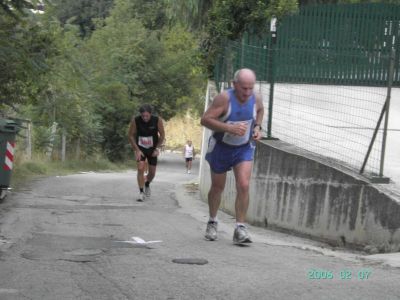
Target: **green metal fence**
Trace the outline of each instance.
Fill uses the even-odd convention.
[[[374,85],[379,86],[386,85],[388,80],[386,67],[382,60],[389,54],[392,48],[399,50],[400,46],[399,39],[399,32],[400,6],[385,5],[374,4],[336,5],[325,5],[305,7],[298,15],[292,16],[283,20],[279,30],[277,65],[276,81],[286,81],[297,82],[339,84],[364,85]],[[394,84],[400,85],[397,60]]]
[[[388,80],[386,68],[383,59],[388,56],[393,47],[400,54],[400,5],[394,5],[371,3],[367,4],[319,5],[305,6],[297,14],[278,21],[278,37],[275,49],[272,45],[270,36],[260,37],[246,34],[241,42],[230,42],[223,55],[226,58],[230,56],[232,65],[222,67],[236,69],[242,66],[253,66],[260,80],[271,81],[268,60],[268,56],[273,55],[274,59],[275,73],[274,82],[310,83],[358,85],[377,86],[385,86]],[[393,85],[400,86],[399,56],[395,59]],[[216,80],[226,77],[230,70],[221,71],[221,62],[216,67]]]
[[[258,80],[257,89],[263,96],[265,105],[269,111],[267,122],[263,127],[268,128],[267,137],[276,137],[317,153],[334,158],[364,173],[383,176],[382,162],[386,132],[382,120],[388,109],[388,86],[400,86],[399,56],[400,50],[400,6],[381,4],[350,4],[345,5],[320,5],[303,7],[297,14],[278,21],[277,42],[273,44],[270,36],[262,37],[247,35],[240,41],[228,41],[216,65],[214,78],[219,90],[228,87],[235,71],[240,68],[247,67],[255,70]]]

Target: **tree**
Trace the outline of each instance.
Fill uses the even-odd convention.
[[[59,130],[66,134],[67,140],[69,145],[75,144],[84,145],[87,154],[99,149],[99,142],[102,141],[100,122],[99,118],[94,112],[94,107],[90,97],[89,89],[82,66],[81,47],[84,42],[79,37],[77,26],[69,26],[67,29],[63,28],[49,16],[46,15],[41,18],[41,22],[46,29],[46,35],[51,38],[53,47],[57,49],[52,55],[47,56],[45,61],[48,68],[47,72],[40,76],[41,87],[38,91],[38,97],[32,100],[31,105],[28,111],[29,115],[25,117],[31,118],[36,132],[45,132],[55,121],[58,125]],[[44,139],[35,144],[41,149],[45,149],[48,141]]]
[[[41,75],[48,71],[48,67],[46,64],[46,57],[51,56],[56,50],[53,46],[52,37],[47,34],[47,30],[37,20],[33,14],[21,15],[17,18],[0,10],[0,64],[2,67],[0,71],[0,104],[3,106],[10,106],[16,109],[16,105],[26,103],[35,98],[42,85],[40,79]]]
[[[200,81],[201,74],[193,65],[198,58],[197,43],[192,34],[185,31],[183,27],[176,27],[155,29],[162,24],[143,22],[152,18],[137,18],[138,13],[136,9],[140,1],[128,1],[116,0],[114,8],[102,27],[97,29],[87,42],[84,52],[86,56],[86,68],[97,113],[102,117],[104,141],[102,145],[109,158],[115,160],[122,159],[124,155],[122,145],[127,145],[126,130],[132,115],[136,113],[139,106],[144,103],[152,104],[163,118],[167,120],[188,105],[182,105],[183,96],[191,99],[192,103],[199,99],[197,87]],[[155,27],[147,28],[149,24],[155,24]]]
[[[160,62],[163,82],[169,87],[172,87],[170,95],[167,91],[162,91],[158,98],[162,101],[156,105],[163,107],[162,111],[166,118],[173,116],[177,113],[184,113],[188,110],[192,110],[194,114],[201,114],[204,108],[204,103],[200,95],[204,93],[206,80],[205,71],[202,65],[201,54],[198,48],[198,40],[193,34],[189,32],[183,26],[177,25],[169,29],[165,30],[161,41],[163,45],[165,55]]]
[[[23,29],[20,39],[1,39],[0,44],[0,57],[5,63],[4,73],[0,69],[0,78],[9,83],[1,87],[4,92],[1,96],[11,104],[24,105],[24,117],[31,118],[38,132],[46,132],[53,122],[57,122],[62,130],[67,133],[69,144],[85,141],[88,147],[85,151],[95,151],[98,144],[111,160],[122,160],[125,156],[128,144],[126,136],[129,121],[141,103],[151,103],[165,120],[188,109],[200,112],[203,104],[202,95],[205,83],[196,37],[183,26],[167,23],[165,3],[161,1],[127,0],[115,0],[115,4],[108,17],[89,19],[95,24],[94,31],[82,38],[82,25],[73,18],[56,22],[54,17],[60,13],[61,6],[47,7],[45,15],[33,16],[36,20],[32,23],[27,23],[35,29],[30,36]],[[5,25],[0,28],[0,36],[8,37],[8,32],[20,32],[23,27],[11,16],[7,15],[10,31]],[[13,53],[15,59],[7,61],[10,57],[5,51],[2,57],[1,47],[6,42],[4,48]],[[79,7],[78,1],[72,1],[71,7]],[[46,138],[38,145],[43,148],[46,146]],[[67,4],[62,0],[57,0],[56,5]],[[21,59],[25,55],[27,60]]]
[[[115,8],[105,22],[104,26],[95,31],[82,50],[85,57],[83,60],[92,96],[91,98],[95,107],[95,111],[100,117],[103,128],[102,132],[104,139],[101,145],[110,160],[121,160],[124,156],[124,147],[127,141],[126,137],[128,124],[133,113],[137,110],[137,106],[142,102],[148,101],[145,86],[152,69],[146,72],[148,67],[146,63],[150,56],[155,57],[159,56],[159,42],[155,35],[145,29],[140,21],[131,16],[131,3],[124,1],[117,1]]]
[[[108,16],[111,9],[113,5],[113,0],[55,0],[53,5],[53,9],[55,14],[60,21],[62,25],[71,24],[79,26],[79,31],[82,38],[88,37],[95,29],[96,19],[104,19]]]
[[[211,74],[217,56],[223,47],[220,47],[225,39],[236,40],[241,38],[246,31],[251,31],[257,34],[262,34],[268,32],[269,28],[269,22],[272,16],[281,17],[297,10],[298,6],[297,0],[273,0],[269,1],[249,0],[215,0],[211,9],[208,15],[208,21],[206,29],[206,35],[202,42],[205,61]]]
[[[131,0],[128,10],[123,14],[129,18],[133,18],[140,21],[145,29],[152,31],[157,31],[162,30],[167,23],[166,8],[164,1],[156,0]]]
[[[168,18],[172,24],[178,23],[179,25],[184,26],[190,29],[195,31],[199,31],[203,30],[205,25],[207,22],[208,12],[211,8],[214,1],[210,0],[164,0],[166,7],[166,14]]]
[[[12,17],[17,18],[22,14],[23,14],[25,9],[33,9],[38,2],[38,1],[17,0],[0,0],[0,7],[2,11]]]

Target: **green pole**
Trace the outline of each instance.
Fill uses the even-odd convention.
[[[270,90],[269,99],[268,116],[267,131],[267,135],[266,139],[277,139],[272,137],[272,126],[273,104],[274,93],[275,69],[275,57],[276,45],[277,35],[276,24],[277,20],[274,16],[271,20],[270,33],[271,31],[271,45],[269,51],[269,74]]]

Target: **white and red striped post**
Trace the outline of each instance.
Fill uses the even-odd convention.
[[[7,145],[6,149],[4,165],[3,164],[3,169],[6,171],[11,171],[13,167],[14,156],[15,142],[13,142],[7,141]]]

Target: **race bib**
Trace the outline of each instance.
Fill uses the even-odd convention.
[[[139,135],[138,141],[138,145],[142,147],[147,149],[152,148],[154,144],[153,141],[153,137],[151,136],[146,137],[140,136]]]
[[[242,121],[227,121],[228,124],[246,123],[247,128],[246,129],[246,133],[242,136],[240,136],[232,134],[226,132],[223,137],[222,141],[227,144],[230,145],[237,146],[245,144],[249,141],[251,126],[253,120],[251,118],[250,120]]]

